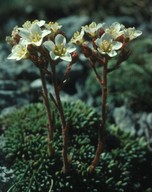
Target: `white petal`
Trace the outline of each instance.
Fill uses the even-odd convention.
[[[113,57],[117,55],[117,52],[113,50],[111,52],[107,53],[110,57]]]
[[[113,22],[111,26],[113,29],[113,27],[118,31],[120,31],[121,27],[120,23],[116,22],[114,22],[114,24]]]
[[[115,42],[112,42],[113,49],[116,50],[120,49],[122,47],[122,43],[117,41],[113,41]]]
[[[102,42],[102,39],[100,38],[101,39],[97,38],[95,42],[98,47],[99,47]]]
[[[16,60],[17,55],[14,53],[10,53],[12,54],[8,55],[7,59],[15,59]]]
[[[23,39],[21,39],[19,43],[21,46],[26,47],[27,47],[28,43],[28,41]]]
[[[104,30],[108,28],[108,25],[106,23],[102,23],[102,27]]]
[[[67,48],[67,52],[71,53],[72,52],[76,50],[76,47],[72,44],[68,44]]]
[[[42,39],[43,41],[42,37],[40,40],[36,42],[33,42],[31,43],[37,46],[40,46],[42,43]]]
[[[41,28],[36,24],[32,24],[31,28],[30,29],[31,33],[34,34],[35,33],[42,34]]]
[[[51,56],[52,60],[56,60],[60,57],[59,56],[54,54],[55,53],[51,51],[50,54],[50,58]]]
[[[43,43],[44,47],[49,51],[52,51],[54,49],[55,45],[52,41],[47,41]]]
[[[107,53],[100,50],[102,49],[97,48],[97,49],[99,52],[100,53],[104,55]]]
[[[23,55],[19,57],[17,54],[17,52],[14,52],[10,54],[7,58],[8,59],[17,60],[17,61],[22,59],[25,55],[24,53]]]
[[[51,31],[49,30],[43,30],[42,33],[42,37],[44,37],[51,33]]]
[[[29,40],[30,33],[27,29],[23,28],[19,28],[20,32],[19,30],[19,35],[24,39]]]
[[[61,57],[61,59],[66,61],[71,62],[72,60],[71,54],[69,53],[67,53],[67,54]]]
[[[134,37],[137,37],[141,35],[142,33],[142,31],[136,30],[134,35],[136,36]]]
[[[97,28],[97,30],[101,28],[103,28],[104,23],[99,23],[96,28]]]
[[[37,24],[41,27],[45,24],[45,20],[40,20]]]
[[[110,34],[106,33],[105,33],[101,36],[101,40],[104,41],[105,40],[112,41],[112,38]]]
[[[62,44],[63,42],[64,46],[66,44],[66,40],[64,36],[60,34],[58,34],[55,38],[55,44],[58,45]]]

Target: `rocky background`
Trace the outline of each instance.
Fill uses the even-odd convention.
[[[134,132],[139,132],[139,135],[144,133],[146,137],[150,139],[150,135],[152,130],[152,114],[151,107],[152,102],[151,81],[152,69],[150,63],[151,59],[152,44],[150,44],[152,28],[152,2],[149,0],[142,1],[130,0],[124,2],[117,0],[112,1],[108,0],[77,0],[73,1],[67,0],[62,1],[58,0],[54,1],[50,0],[26,0],[6,0],[1,2],[0,11],[0,22],[1,26],[0,35],[0,111],[1,115],[12,111],[16,108],[29,103],[42,100],[41,95],[41,84],[38,71],[33,64],[28,61],[18,62],[7,60],[7,57],[11,50],[11,48],[5,43],[5,37],[11,34],[13,27],[17,25],[20,26],[27,20],[40,19],[44,19],[48,21],[57,21],[63,25],[63,29],[66,33],[69,39],[75,31],[80,29],[81,26],[93,21],[100,22],[106,22],[110,23],[116,21],[120,22],[128,26],[134,26],[144,32],[140,39],[133,43],[133,49],[130,63],[135,63],[138,69],[134,71],[134,74],[128,74],[128,80],[124,80],[124,85],[120,85],[121,88],[125,85],[126,90],[122,89],[123,91],[127,92],[130,98],[130,93],[138,94],[143,93],[137,97],[131,97],[130,101],[127,100],[127,95],[123,94],[119,95],[116,100],[112,98],[110,102],[111,109],[110,114],[115,123],[127,130]],[[69,78],[70,79],[68,85],[64,87],[63,93],[63,97],[67,98],[68,97],[75,99],[79,98],[91,105],[98,107],[98,102],[95,98],[99,99],[100,91],[95,90],[95,95],[92,95],[91,90],[94,90],[94,88],[87,76],[89,69],[86,65],[86,59],[80,56],[80,61],[74,65]],[[115,78],[115,84],[119,87],[119,79],[120,74],[119,74],[112,78],[111,78],[109,83],[111,88],[118,88],[113,85],[113,78]],[[60,67],[57,72],[62,75],[62,68]],[[131,82],[130,77],[133,83],[128,85],[129,82]],[[135,104],[127,104],[131,102]],[[121,89],[118,90],[120,94]]]
[[[138,136],[145,136],[149,143],[149,147],[151,148],[152,125],[152,93],[151,89],[152,81],[152,67],[151,63],[152,55],[152,44],[151,40],[152,36],[152,4],[151,0],[130,0],[126,1],[118,0],[73,0],[75,1],[67,0],[42,0],[44,1],[36,0],[6,0],[1,2],[0,11],[0,23],[1,27],[0,34],[0,114],[2,115],[12,111],[21,106],[31,103],[42,101],[41,92],[41,83],[38,71],[32,63],[28,61],[15,62],[14,61],[6,59],[12,49],[5,43],[5,37],[10,35],[13,27],[17,25],[20,26],[27,20],[40,19],[44,19],[48,21],[57,21],[63,25],[63,29],[66,33],[69,39],[75,31],[80,29],[81,26],[93,21],[100,22],[106,22],[111,23],[115,21],[121,22],[128,27],[133,26],[143,31],[142,37],[132,43],[132,55],[128,62],[123,65],[114,76],[115,71],[109,78],[109,87],[110,91],[109,95],[109,122],[117,124],[117,125]],[[94,86],[93,79],[86,59],[80,55],[80,61],[74,64],[67,84],[62,91],[62,98],[66,99],[70,98],[74,100],[79,99],[83,100],[88,104],[98,108],[100,104],[100,92],[98,87]],[[59,77],[63,73],[62,66],[60,66],[58,70]],[[48,86],[52,89],[48,79]]]
[[[149,147],[152,151],[152,93],[151,89],[152,81],[152,67],[151,63],[152,57],[152,0],[129,0],[125,1],[119,0],[73,0],[75,1],[67,0],[42,0],[7,0],[3,1],[0,1],[0,54],[0,116],[10,112],[11,112],[20,107],[29,103],[34,103],[42,100],[41,93],[41,83],[39,74],[36,68],[31,62],[27,61],[18,62],[6,59],[12,49],[5,43],[5,37],[10,35],[13,28],[15,25],[21,26],[26,20],[43,19],[47,21],[57,21],[63,25],[63,29],[66,33],[68,38],[70,38],[76,30],[79,30],[81,26],[93,21],[98,22],[106,22],[111,23],[117,21],[122,23],[128,27],[133,26],[143,31],[143,35],[139,39],[134,41],[131,46],[132,50],[132,54],[128,62],[121,66],[122,69],[109,77],[109,121],[125,129],[125,130],[137,135],[137,137],[144,136],[149,143]],[[74,64],[70,75],[68,84],[64,88],[62,92],[62,99],[71,99],[75,100],[80,99],[89,105],[93,106],[100,110],[100,88],[94,84],[96,84],[94,79],[87,64],[87,60],[80,55],[80,61]],[[7,174],[8,176],[11,171],[6,169],[6,167],[1,166],[0,171]],[[63,73],[62,66],[60,66],[58,70],[59,77]],[[7,177],[5,175],[1,175],[2,179],[7,181]],[[3,142],[0,138],[0,150],[3,146]],[[50,92],[52,88],[49,83]]]
[[[146,62],[150,62],[150,57],[149,57],[152,50],[152,46],[147,39],[151,40],[152,22],[152,4],[150,0],[141,1],[131,0],[125,2],[114,0],[112,3],[108,0],[101,1],[99,0],[89,0],[83,1],[77,0],[73,1],[67,0],[63,1],[59,0],[54,1],[48,0],[38,1],[40,0],[30,0],[26,1],[20,0],[7,0],[1,3],[0,14],[0,20],[1,26],[0,37],[0,108],[1,114],[13,111],[17,107],[24,105],[30,102],[36,102],[41,100],[41,84],[38,71],[32,63],[28,61],[24,61],[18,62],[7,60],[7,57],[11,50],[11,48],[6,44],[5,39],[6,36],[11,34],[13,27],[17,25],[19,26],[27,20],[40,19],[44,19],[48,21],[57,21],[63,25],[63,29],[66,33],[69,39],[75,31],[80,29],[81,26],[93,21],[100,22],[106,22],[110,23],[116,21],[120,22],[128,26],[134,26],[143,31],[142,41],[136,40],[133,43],[133,48],[132,57],[136,57],[133,62],[138,64],[138,70],[143,70],[143,68],[147,67],[147,71],[143,71],[142,82],[136,69],[133,75],[127,76],[128,80],[124,80],[124,84],[130,84],[124,91],[130,93],[140,81],[139,90],[136,90],[136,95],[141,92],[145,93],[144,96],[139,95],[145,102],[142,101],[138,98],[134,97],[135,103],[131,109],[128,103],[133,101],[127,99],[128,95],[119,96],[115,102],[114,98],[110,103],[112,110],[111,114],[114,122],[124,128],[134,132],[138,129],[146,134],[148,134],[152,124],[152,115],[151,111],[152,103],[151,98],[152,94],[150,85],[146,85],[151,81],[146,82],[147,76],[151,76],[152,72]],[[69,97],[82,99],[90,105],[95,105],[94,96],[99,96],[100,94],[98,90],[96,94],[92,96],[91,89],[92,84],[88,79],[89,68],[86,66],[87,61],[80,55],[82,61],[75,64],[70,75],[68,84],[64,88],[63,97]],[[119,77],[123,71],[119,71],[121,73],[111,78],[115,78],[115,82],[119,87]],[[58,69],[59,77],[62,73],[62,67]],[[143,63],[139,65],[139,60],[143,58]],[[134,79],[133,85],[131,85],[130,78]],[[112,87],[113,80],[111,80],[110,85]],[[123,100],[128,102],[119,102]],[[145,60],[145,56],[149,58]],[[146,136],[150,138],[149,134]],[[119,93],[122,90],[118,90]]]

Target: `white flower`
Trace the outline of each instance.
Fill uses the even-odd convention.
[[[23,28],[28,29],[33,25],[31,24],[36,24],[40,27],[44,26],[45,22],[44,20],[39,20],[41,21],[37,20],[32,21],[34,22],[28,21],[26,21],[23,25],[22,24]]]
[[[14,59],[18,61],[19,60],[27,58],[28,56],[27,44],[26,41],[22,40],[21,40],[19,44],[15,45],[12,49],[12,53],[8,56],[8,59]]]
[[[118,50],[122,47],[122,43],[121,42],[113,41],[113,38],[111,37],[112,36],[106,33],[104,33],[100,38],[96,39],[95,44],[96,42],[97,48],[97,49],[99,52],[100,53],[104,55],[106,54],[110,56],[111,57],[116,56],[114,55],[118,55],[117,54],[116,50]]]
[[[47,24],[45,24],[46,29],[51,30],[51,32],[55,33],[63,26],[61,25],[60,25],[56,22],[50,22]]]
[[[58,34],[55,38],[55,42],[51,41],[47,41],[43,43],[44,47],[49,51],[50,56],[52,60],[56,60],[60,58],[60,59],[70,62],[72,61],[72,58],[70,53],[72,53],[76,48],[74,46],[66,44],[66,40],[64,36],[60,34]]]
[[[121,24],[117,22],[116,22],[112,23],[112,25],[108,26],[104,23],[103,26],[103,30],[104,28],[105,33],[107,33],[112,36],[113,39],[115,39],[124,33],[123,32],[122,30],[121,30],[124,26]]]
[[[47,30],[41,30],[40,26],[39,26],[36,24],[32,24],[30,28],[28,29],[23,28],[19,28],[19,34],[22,38],[23,39],[27,41],[27,44],[31,44],[36,46],[40,46],[42,43],[44,37],[51,33],[51,31]]]
[[[142,32],[138,30],[135,30],[135,27],[131,27],[133,28],[127,28],[123,30],[123,35],[125,39],[127,39],[132,40],[136,38],[142,34]]]
[[[102,24],[98,24],[98,25],[94,22],[93,22],[89,25],[82,26],[82,30],[83,30],[92,37],[95,37],[97,35],[97,31],[101,28],[102,28]]]
[[[40,28],[41,27],[45,25],[45,20],[39,20],[41,21],[37,20],[35,20],[31,23],[33,24],[37,24]]]
[[[84,32],[82,29],[81,32],[78,32],[78,31],[74,33],[74,34],[71,40],[71,43],[73,43],[77,45],[81,45],[84,41]]]

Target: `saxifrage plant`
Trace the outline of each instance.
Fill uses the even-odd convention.
[[[99,113],[93,108],[80,101],[67,102],[63,102],[66,120],[71,119],[69,134],[69,147],[68,149],[69,159],[71,163],[69,172],[64,175],[59,168],[62,164],[62,158],[60,154],[62,149],[62,139],[60,134],[61,126],[61,121],[55,107],[53,111],[56,128],[54,131],[54,140],[53,145],[55,152],[51,157],[46,153],[47,149],[47,128],[47,119],[44,105],[41,103],[27,105],[0,119],[0,124],[6,129],[4,133],[6,142],[4,149],[7,158],[7,162],[13,170],[14,177],[9,192],[25,192],[29,191],[34,192],[38,191],[42,192],[72,192],[76,191],[99,192],[103,191],[110,192],[124,192],[128,191],[137,192],[144,191],[146,192],[151,191],[151,175],[152,161],[151,163],[152,154],[148,149],[147,144],[143,138],[138,138],[113,125],[108,125],[105,131],[105,146],[100,159],[99,164],[94,171],[95,172],[90,173],[87,171],[88,165],[94,156],[94,151],[96,144],[97,131],[95,132],[99,125]]]
[[[108,89],[107,85],[108,79],[108,73],[109,73],[119,68],[123,61],[127,60],[130,52],[128,47],[128,43],[142,34],[142,31],[137,30],[133,27],[131,28],[127,28],[123,25],[117,22],[115,22],[108,26],[106,23],[98,24],[93,22],[90,24],[82,27],[81,31],[75,33],[71,40],[71,42],[77,45],[81,48],[83,54],[88,58],[90,66],[94,72],[97,80],[101,86],[102,96],[102,113],[101,124],[98,131],[98,144],[95,155],[95,156],[89,169],[91,173],[97,165],[99,161],[100,155],[103,149],[104,135],[106,124],[108,108],[107,98],[108,94]],[[113,66],[109,66],[109,62],[112,58],[117,56],[116,62]],[[99,70],[96,69],[100,66],[102,67],[102,73],[100,74]]]
[[[62,133],[63,147],[62,151],[63,161],[63,171],[64,173],[68,172],[70,163],[68,159],[68,139],[69,125],[65,118],[65,114],[63,108],[60,96],[60,91],[66,80],[67,75],[70,71],[72,65],[78,54],[75,52],[76,48],[73,44],[79,45],[82,49],[83,54],[89,59],[90,65],[95,73],[97,79],[101,86],[102,92],[102,113],[101,124],[98,130],[98,143],[95,156],[89,168],[89,172],[93,172],[99,161],[100,155],[103,149],[104,134],[106,125],[108,107],[107,100],[108,91],[107,84],[108,79],[107,78],[108,73],[113,71],[120,67],[121,63],[127,59],[129,55],[128,43],[132,40],[141,35],[143,33],[133,28],[128,28],[116,22],[109,26],[108,27],[105,23],[97,24],[93,21],[90,25],[82,26],[81,32],[76,32],[69,43],[66,43],[66,38],[64,33],[61,29],[61,25],[55,22],[51,22],[47,23],[43,20],[36,20],[32,22],[26,21],[22,27],[15,27],[12,33],[12,37],[6,39],[13,46],[12,52],[8,57],[8,59],[16,59],[14,60],[28,59],[32,61],[35,65],[39,69],[42,83],[44,104],[45,104],[49,123],[48,130],[48,149],[50,157],[54,153],[53,144],[53,135],[55,127],[52,116],[52,109],[49,103],[48,89],[47,89],[45,76],[50,75],[54,89],[55,96],[50,92],[50,98],[53,102],[59,113],[62,124]],[[69,63],[67,66],[62,82],[58,83],[57,78],[56,67],[61,61],[65,61]],[[117,62],[113,66],[109,66],[109,60],[117,55]],[[102,66],[102,75],[97,70],[97,66]]]

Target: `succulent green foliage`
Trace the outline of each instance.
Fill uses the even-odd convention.
[[[14,164],[13,168],[15,171],[15,175],[16,183],[12,189],[18,191],[25,191],[29,189],[29,188],[34,191],[44,191],[49,189],[49,185],[51,185],[51,177],[55,174],[57,170],[61,170],[62,163],[61,158],[62,143],[61,132],[61,124],[59,120],[59,115],[53,104],[51,104],[54,116],[55,128],[56,130],[54,134],[54,147],[55,153],[50,159],[47,153],[47,118],[45,114],[45,109],[43,104],[32,104],[21,109],[16,111],[16,112],[7,116],[0,120],[3,128],[7,127],[5,133],[6,142],[5,151],[7,155],[6,157]],[[75,147],[80,146],[89,141],[90,141],[90,137],[87,141],[84,134],[86,132],[92,135],[96,131],[97,127],[98,118],[95,110],[86,106],[85,104],[80,101],[68,103],[63,103],[66,118],[69,124],[69,138],[71,146],[73,146],[72,142],[73,143],[78,140],[76,135],[82,133],[83,139],[78,141]],[[71,147],[69,147],[69,157],[72,162],[75,154]],[[54,159],[58,159],[57,161]]]
[[[152,165],[151,159],[152,155],[148,150],[145,141],[141,138],[136,138],[114,126],[110,126],[106,131],[105,144],[105,150],[101,156],[99,165],[92,174],[88,173],[87,169],[93,159],[97,140],[96,130],[99,126],[98,119],[99,119],[98,115],[94,109],[86,106],[85,104],[80,101],[75,102],[67,102],[63,103],[65,113],[69,123],[69,146],[68,150],[70,165],[71,165],[69,173],[63,174],[61,170],[62,166],[61,152],[62,148],[61,125],[59,121],[58,114],[52,104],[50,105],[54,111],[54,120],[56,123],[54,138],[54,146],[55,152],[50,158],[47,153],[47,119],[45,116],[45,107],[41,104],[33,104],[25,107],[1,119],[0,122],[6,130],[5,133],[6,142],[5,151],[8,155],[7,156],[14,171],[14,183],[10,191],[19,192],[25,192],[29,191],[34,192],[39,191],[48,192],[53,182],[53,187],[52,191],[57,192],[70,192],[77,191],[98,192],[103,191],[110,192],[112,191],[117,192],[130,191],[134,192],[139,191],[149,191],[151,188],[151,183],[150,179],[151,175]]]

